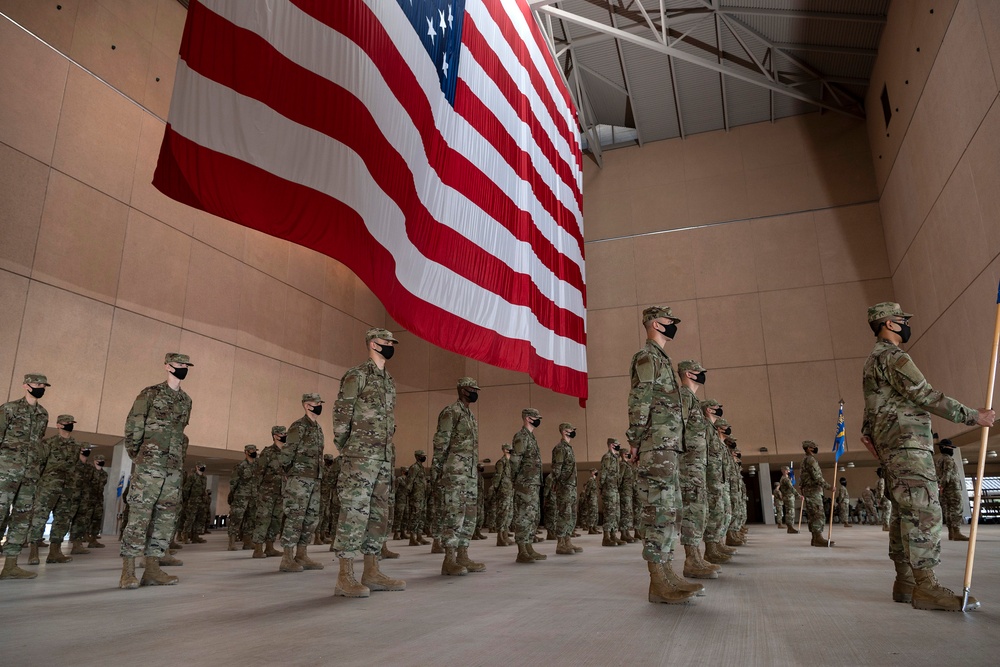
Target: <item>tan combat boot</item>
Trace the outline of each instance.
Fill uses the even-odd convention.
[[[311,543],[315,546],[319,546],[325,543],[324,542],[320,532],[314,532],[313,543]]]
[[[419,541],[418,541],[415,533],[410,533],[408,546],[418,546],[420,545]]]
[[[267,540],[265,543],[264,553],[266,557],[276,557],[283,556],[283,552],[278,550],[274,546],[274,540]]]
[[[199,535],[195,534],[192,534],[191,539],[190,537],[191,542],[196,543],[206,543],[206,540]]]
[[[433,540],[431,552],[433,554],[444,554],[444,549],[441,543],[440,539],[435,537]]]
[[[637,541],[630,530],[626,530],[621,532],[621,539],[626,543],[631,544]]]
[[[263,549],[263,545],[260,543],[255,543],[252,558],[266,558],[266,556]]]
[[[236,543],[236,539],[234,535],[229,535],[228,539],[228,543],[227,550],[230,551],[237,551]]]
[[[660,564],[664,575],[665,579],[676,588],[681,591],[688,592],[692,592],[698,595],[704,595],[704,587],[703,585],[686,581],[673,570],[671,561],[665,561]]]
[[[28,565],[37,565],[40,563],[39,556],[39,551],[37,542],[32,542],[29,546],[29,556]]]
[[[182,566],[184,562],[177,558],[172,555],[168,552],[158,559],[159,566]]]
[[[423,546],[431,544],[431,542],[427,541],[424,537],[423,535],[418,535],[417,540],[417,541],[419,545]]]
[[[566,537],[566,544],[576,553],[583,553],[583,548],[576,545],[572,542],[572,537]]]
[[[89,538],[88,548],[105,548],[106,545],[100,543],[97,536],[91,535]]]
[[[373,591],[404,591],[407,583],[403,580],[390,578],[380,571],[378,561],[377,555],[371,554],[364,554],[364,569],[361,582],[363,584]]]
[[[387,542],[384,542],[382,546],[380,554],[381,558],[386,559],[396,559],[400,557],[399,553],[388,550]]]
[[[529,552],[527,543],[517,543],[518,550],[518,554],[516,558],[516,563],[533,563],[536,561]]]
[[[555,553],[558,555],[573,555],[576,553],[568,543],[568,538],[560,537],[557,542],[557,545]]]
[[[895,602],[908,603],[912,602],[913,590],[916,584],[910,564],[907,562],[902,562],[894,561],[896,573],[896,577],[893,584],[892,597]]]
[[[712,571],[721,574],[722,568],[718,565],[709,562],[705,560],[701,552],[700,544],[695,546],[695,554],[701,567]]]
[[[698,547],[694,545],[684,545],[686,555],[683,568],[683,576],[699,579],[718,579],[718,572],[711,565],[707,564],[703,565],[698,551]]]
[[[623,537],[624,531],[617,531],[617,535],[615,531],[612,531],[611,535],[612,541],[614,541],[616,546],[620,546],[626,544],[626,542]]]
[[[607,530],[603,530],[603,535],[602,546],[607,547],[617,546],[617,542],[611,537],[612,533]]]
[[[254,549],[254,544],[251,537],[245,537],[242,542],[242,550],[250,550]]]
[[[719,551],[727,555],[732,556],[738,553],[738,549],[727,545],[723,541],[719,541],[721,542],[716,543]]]
[[[718,542],[706,542],[705,547],[704,560],[712,564],[720,565],[730,562],[731,556],[720,551]]]
[[[472,573],[477,572],[482,572],[486,571],[486,567],[484,563],[471,560],[468,554],[468,547],[458,547],[457,550],[456,562],[460,565],[466,568],[468,572]]]
[[[448,576],[462,576],[468,574],[468,569],[456,561],[456,551],[454,547],[445,547],[445,557],[442,565],[441,574]]]
[[[650,576],[650,582],[648,594],[648,601],[652,603],[677,604],[683,604],[690,600],[696,593],[692,591],[680,591],[666,579],[661,563],[646,562]]]
[[[527,550],[530,556],[536,560],[546,560],[548,555],[541,554],[535,551],[532,543],[527,543]]]
[[[123,563],[122,572],[119,585],[120,589],[136,589],[141,585],[135,573],[135,559],[132,557],[122,557]]]
[[[302,565],[295,560],[292,547],[284,547],[281,561],[279,565],[279,572],[302,572],[304,569]]]
[[[821,532],[815,531],[812,533],[811,546],[818,547],[831,547],[835,544],[833,540],[828,542],[822,535]]]
[[[735,532],[730,530],[726,532],[725,544],[726,546],[733,547],[741,546],[741,542],[736,535]]]
[[[305,570],[321,570],[325,568],[323,564],[313,560],[307,555],[307,545],[301,545],[297,545],[294,561]]]
[[[980,608],[980,602],[970,595],[967,604],[963,610],[963,600],[961,595],[957,595],[951,590],[940,585],[935,576],[933,569],[914,569],[913,574],[916,584],[913,590],[911,603],[914,609],[949,611],[972,611]]]
[[[149,586],[172,585],[178,583],[179,579],[178,577],[164,573],[160,568],[160,562],[158,558],[147,556],[145,559],[145,566],[140,583],[141,586]]]
[[[601,533],[597,530],[596,526],[591,526],[586,534],[591,535],[596,535]]]
[[[63,554],[61,550],[61,542],[55,542],[54,540],[50,542],[49,548],[49,552],[46,559],[46,563],[65,563],[73,561],[71,557]]]
[[[32,579],[37,577],[37,573],[25,570],[21,568],[17,565],[18,556],[6,556],[4,565],[0,574],[0,579]]]
[[[174,538],[171,538],[171,541],[168,547],[171,550],[175,550],[173,551],[179,550],[183,548],[183,546],[177,542]]]
[[[497,539],[496,546],[501,547],[506,546],[506,543],[504,539],[503,531],[497,531]]]
[[[958,526],[949,526],[949,541],[969,541],[969,537],[963,534]]]
[[[349,558],[338,558],[340,569],[335,588],[334,595],[339,596],[357,598],[365,598],[370,596],[370,589],[357,581],[353,569],[353,559]]]
[[[82,540],[78,539],[72,540],[72,548],[70,553],[73,555],[83,555],[91,553],[87,548],[83,547]]]
[[[794,528],[791,524],[787,524],[787,533],[790,534],[798,534],[799,532],[798,530]]]
[[[393,534],[392,539],[397,540],[403,539],[403,538],[400,531],[395,531]],[[411,541],[414,539],[412,535],[412,533],[410,537]]]

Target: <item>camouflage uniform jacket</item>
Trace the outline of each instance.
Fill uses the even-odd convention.
[[[42,439],[48,423],[48,412],[38,402],[32,407],[25,398],[3,404],[0,408],[0,465],[9,466],[11,471],[20,470],[37,478]]]
[[[99,505],[103,504],[103,498],[106,485],[109,478],[109,473],[102,468],[95,468],[91,489],[92,498],[95,503]]]
[[[471,471],[468,467],[478,461],[478,427],[476,419],[469,408],[462,401],[458,400],[442,410],[439,414],[436,433],[433,438],[432,479],[438,479],[447,468],[450,472]]]
[[[846,487],[841,485],[836,489],[835,499],[837,503],[850,503],[850,496],[848,491]]]
[[[620,463],[620,459],[617,453],[610,450],[602,456],[599,478],[602,488],[611,489],[617,489],[621,478]]]
[[[707,463],[708,449],[708,431],[711,426],[702,409],[696,394],[687,387],[681,386],[680,393],[682,414],[684,418],[684,445],[685,451],[684,462],[699,462],[703,465]]]
[[[574,452],[570,444],[562,439],[553,449],[551,469],[551,475],[553,479],[553,486],[556,491],[576,490],[577,484],[577,466]]]
[[[257,485],[257,491],[280,492],[283,475],[280,458],[281,449],[276,444],[272,444],[264,448],[258,458],[256,468],[256,472],[258,476]]]
[[[782,476],[782,477],[779,483],[779,491],[778,489],[779,497],[783,500],[789,500],[794,498],[796,494],[794,486],[789,477]]]
[[[934,456],[935,469],[939,485],[939,492],[942,497],[949,493],[958,498],[961,498],[965,491],[965,479],[958,466],[958,462],[955,457],[937,452]]]
[[[191,398],[180,388],[174,391],[164,382],[143,389],[135,400],[125,424],[125,437],[124,444],[129,457],[138,465],[169,470],[179,470],[183,467],[184,443],[184,429],[189,423],[192,406]]]
[[[193,508],[200,506],[204,501],[206,489],[206,476],[195,473],[190,473],[183,482],[182,491],[182,499],[186,509]]]
[[[422,501],[426,494],[426,470],[421,462],[415,462],[408,468],[405,479],[405,486],[411,499],[410,503],[417,503]]]
[[[814,491],[818,489],[830,490],[830,485],[824,478],[817,459],[811,454],[805,456],[802,463],[801,480],[801,489],[805,492]]]
[[[74,464],[78,459],[81,446],[73,437],[64,438],[56,434],[41,441],[39,462],[42,469],[42,476],[50,483],[61,482],[64,487],[71,478],[73,472]]]
[[[726,461],[732,458],[728,448],[719,436],[715,428],[710,426],[706,431],[707,441],[707,458],[717,461],[717,467],[722,474],[722,482],[729,480],[731,476],[731,467]]]
[[[877,502],[882,502],[885,498],[885,494],[886,488],[884,479],[880,477],[877,481],[876,485],[875,494]]]
[[[79,461],[79,459],[75,462],[71,479],[71,492],[75,501],[80,502],[84,501],[89,488],[91,488],[94,475],[96,471],[93,465]]]
[[[862,501],[866,504],[875,504],[875,498],[874,494],[871,489],[866,488],[862,493]]]
[[[635,480],[635,472],[631,464],[625,461],[620,461],[619,494],[623,502],[629,502],[634,494]]]
[[[627,438],[632,447],[636,447],[643,451],[663,450],[684,451],[682,414],[678,379],[668,356],[654,341],[647,340],[645,347],[633,356],[630,367],[631,389],[628,400],[629,416],[629,426]]]
[[[978,416],[977,411],[933,389],[918,369],[909,355],[891,342],[879,338],[864,367],[863,384],[865,407],[862,433],[870,437],[880,458],[884,461],[889,449],[913,449],[933,451],[931,413],[953,422],[973,426]]]
[[[388,371],[380,370],[371,359],[349,370],[342,379],[334,410],[334,441],[341,455],[351,458],[366,458],[394,463],[395,451],[392,439],[396,429],[394,412],[396,400],[396,392],[394,382]]]
[[[316,479],[323,479],[323,460],[324,438],[322,428],[317,421],[312,421],[307,415],[303,416],[291,424],[287,431],[287,440],[279,455],[280,464],[285,475]]]
[[[258,478],[255,461],[244,460],[235,466],[231,474],[230,481],[232,498],[246,498],[253,497],[256,493],[257,480]]]
[[[532,488],[537,489],[542,485],[542,466],[539,448],[535,436],[525,426],[513,436],[510,463],[512,483],[515,490],[522,491]]]
[[[495,471],[492,482],[492,488],[494,493],[499,492],[509,495],[512,491],[511,465],[506,456],[501,456],[495,465]]]

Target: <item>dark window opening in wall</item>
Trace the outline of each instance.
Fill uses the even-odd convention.
[[[886,129],[888,126],[892,115],[892,111],[886,86],[884,83],[881,95],[881,102]]]

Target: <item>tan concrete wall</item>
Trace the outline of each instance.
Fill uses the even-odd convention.
[[[43,401],[51,415],[74,413],[81,433],[120,434],[131,402],[142,387],[163,380],[162,357],[167,350],[188,353],[196,364],[184,386],[195,402],[189,432],[194,447],[233,450],[239,460],[245,443],[269,444],[269,426],[301,417],[300,394],[315,391],[334,399],[342,372],[365,357],[363,333],[371,325],[384,325],[384,307],[348,269],[325,256],[177,204],[150,186],[169,101],[185,9],[174,0],[0,0],[0,11],[52,45],[52,49],[6,19],[0,18],[0,281],[0,377],[5,396],[20,397],[23,372],[45,372],[53,385]]]

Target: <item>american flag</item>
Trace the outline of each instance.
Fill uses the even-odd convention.
[[[524,0],[197,0],[190,3],[167,126],[153,184],[170,197],[238,223],[325,253],[349,266],[381,300],[390,315],[406,329],[438,346],[500,367],[529,373],[535,383],[584,400],[587,396],[585,282],[582,218],[582,161],[574,109],[557,66]]]

